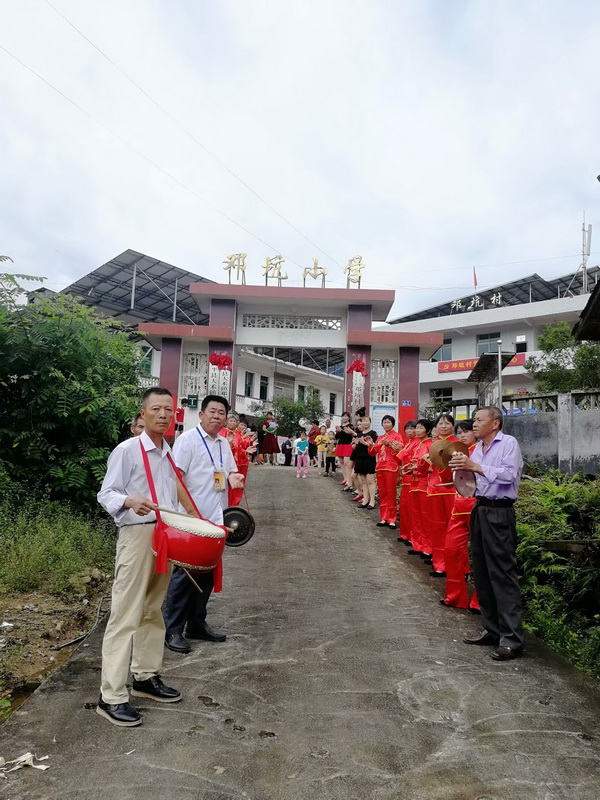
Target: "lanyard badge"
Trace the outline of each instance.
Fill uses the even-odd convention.
[[[223,458],[221,440],[218,441],[220,453],[220,469],[217,469],[213,456],[208,446],[204,437],[197,426],[196,430],[203,442],[212,463],[214,472],[213,485],[214,490],[218,492],[223,492],[227,488],[226,483],[226,476],[223,470]]]

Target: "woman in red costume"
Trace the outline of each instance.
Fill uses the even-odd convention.
[[[412,540],[411,526],[410,493],[413,478],[411,468],[411,462],[417,448],[420,444],[420,440],[416,436],[416,421],[412,420],[405,424],[404,429],[406,444],[401,448],[397,455],[401,469],[401,490],[399,502],[399,515],[400,527],[398,541],[402,541],[406,545],[410,545]]]
[[[430,467],[428,455],[432,442],[430,435],[433,423],[429,420],[423,418],[418,420],[415,431],[418,443],[411,457],[410,466],[412,474],[412,481],[410,489],[409,504],[411,519],[411,535],[412,549],[407,552],[410,554],[418,554],[425,558],[431,558],[431,538],[430,521],[427,514],[427,480]]]
[[[428,478],[428,489],[427,493],[428,513],[431,525],[432,551],[432,559],[433,569],[430,574],[434,577],[445,577],[444,548],[446,532],[452,512],[456,492],[452,480],[452,471],[448,469],[441,469],[432,465]],[[457,441],[453,433],[454,429],[454,417],[448,413],[441,413],[434,424],[437,430],[438,440]]]
[[[234,452],[234,458],[239,471],[244,477],[244,488],[247,484],[247,477],[249,466],[249,455],[256,451],[256,443],[254,434],[249,433],[246,422],[240,421],[235,432],[237,441],[236,452]],[[233,489],[229,486],[228,505],[239,505],[242,498],[244,489]]]
[[[464,497],[457,492],[454,499],[453,508],[445,539],[446,590],[445,599],[439,601],[442,605],[468,609],[474,613],[479,613],[479,606],[475,591],[469,601],[467,584],[465,576],[470,573],[468,549],[470,517],[472,509],[476,502],[474,497],[470,498]],[[465,420],[457,423],[456,428],[457,439],[469,447],[469,458],[475,448],[476,442],[473,430],[473,424],[471,420]]]
[[[379,495],[380,515],[380,520],[377,524],[378,528],[388,526],[392,529],[396,529],[397,508],[396,504],[397,478],[399,463],[396,450],[392,447],[392,442],[402,443],[402,436],[394,430],[395,418],[386,414],[382,419],[382,426],[384,430],[384,434],[378,437],[374,444],[370,437],[365,437],[365,443],[369,445],[369,454],[377,457],[376,468],[376,478]]]

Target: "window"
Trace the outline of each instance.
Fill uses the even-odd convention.
[[[304,402],[305,400],[305,393],[306,387],[303,385],[298,385],[298,402]]]
[[[268,400],[269,381],[269,377],[260,375],[260,384],[259,399],[264,400]]]
[[[500,338],[500,332],[495,332],[483,334],[477,336],[477,357],[479,357],[486,353],[497,353],[498,349],[498,341]]]
[[[515,353],[527,353],[527,339],[526,335],[517,335],[515,338]]]
[[[254,385],[254,374],[246,371],[245,374],[244,395],[247,397],[253,397]]]
[[[452,387],[443,387],[441,388],[432,388],[430,391],[430,397],[431,405],[438,411],[448,410],[452,401],[452,396],[453,392]]]
[[[452,359],[452,339],[448,337],[444,337],[443,341],[443,345],[434,354],[431,358],[431,362],[448,361]]]
[[[336,394],[334,393],[330,393],[329,398],[329,414],[331,415],[335,415],[336,411]]]

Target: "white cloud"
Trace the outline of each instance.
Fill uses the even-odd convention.
[[[567,6],[559,2],[398,2],[390,0],[283,3],[278,1],[232,0],[221,2],[112,0],[99,4],[51,0],[59,9],[217,156],[340,264],[360,252],[370,267],[364,284],[399,289],[396,311],[408,313],[470,288],[471,266],[578,253],[582,208],[593,223],[600,199],[597,114],[600,86],[595,46],[600,34],[600,9],[590,1]],[[143,154],[207,200],[208,205],[182,189],[0,51],[0,147],[7,156],[1,163],[0,250],[14,257],[18,271],[47,274],[57,289],[129,247],[221,281],[225,253],[248,251],[256,283],[264,256],[279,251],[303,266],[316,254],[325,265],[329,260],[248,192],[83,40],[44,0],[30,0],[5,8],[0,43]],[[577,259],[478,268],[479,284],[493,284],[535,271],[554,276],[578,266]],[[271,250],[211,209],[214,205],[271,245]],[[341,284],[341,269],[334,265],[329,274]],[[288,273],[299,278],[299,268],[289,264]]]

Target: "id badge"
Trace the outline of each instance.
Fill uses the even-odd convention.
[[[220,471],[219,472],[215,471],[214,474],[214,490],[220,492],[225,491],[226,487],[226,481],[224,472]]]

